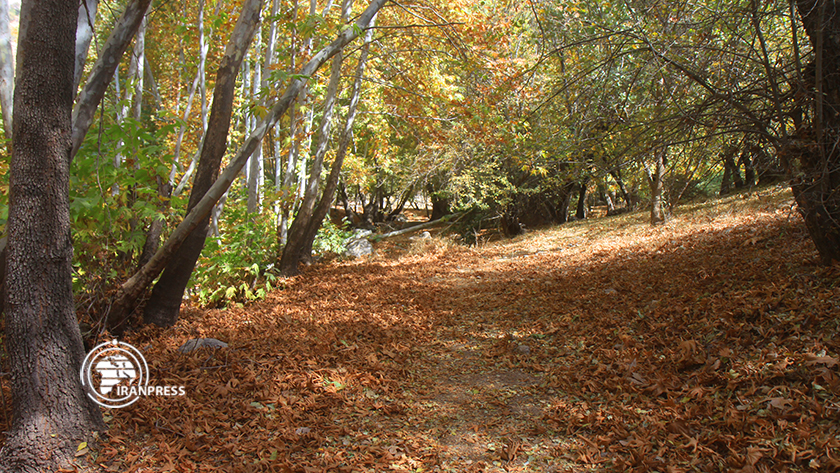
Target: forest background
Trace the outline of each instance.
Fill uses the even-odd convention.
[[[584,218],[594,202],[605,205],[609,213],[649,206],[651,224],[665,223],[684,199],[782,180],[789,183],[822,263],[840,260],[837,147],[840,106],[840,21],[831,2],[573,2],[373,2],[369,5],[267,1],[223,2],[115,2],[86,0],[77,13],[71,146],[67,162],[74,307],[82,315],[84,336],[93,339],[140,322],[173,326],[185,295],[206,306],[259,300],[318,252],[337,251],[348,236],[342,220],[357,226],[393,225],[405,208],[430,206],[431,221],[456,212],[462,241],[473,245],[489,225],[512,237],[529,227]],[[23,74],[26,54],[12,55],[16,6],[0,2],[0,101],[7,146],[1,207],[14,222],[15,153],[14,119],[20,111],[13,90],[15,67]],[[27,276],[10,230],[8,303]],[[6,339],[13,372],[21,369],[15,337]],[[11,303],[6,325],[13,332],[19,306]],[[38,22],[23,2],[22,23]]]

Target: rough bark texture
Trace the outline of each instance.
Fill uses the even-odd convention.
[[[69,177],[71,118],[73,94],[75,35],[78,7],[76,3],[56,0],[23,3],[22,21],[28,24],[21,39],[14,122],[14,149],[11,164],[6,316],[6,342],[12,376],[13,421],[0,457],[0,469],[10,472],[53,471],[68,465],[80,442],[89,439],[92,431],[104,429],[100,409],[86,396],[78,375],[84,356],[84,349],[75,313],[71,278],[72,244],[70,236],[69,196]]]
[[[253,39],[260,16],[262,0],[247,0],[230,40],[216,76],[216,82],[213,101],[208,124],[187,209],[188,213],[194,209],[218,176],[222,158],[226,149],[228,132],[230,125],[235,88],[235,80],[249,45]],[[152,323],[162,326],[172,326],[177,320],[182,297],[191,274],[204,245],[209,224],[209,216],[205,216],[191,233],[167,266],[153,290],[144,312],[144,323]]]
[[[814,90],[812,122],[798,131],[798,135],[809,142],[809,146],[791,146],[785,158],[789,164],[789,174],[794,176],[791,187],[800,211],[804,218],[806,226],[824,264],[840,261],[840,151],[836,145],[840,137],[840,12],[835,2],[826,0],[797,0],[796,6],[814,51],[814,84],[807,84],[809,90]]]

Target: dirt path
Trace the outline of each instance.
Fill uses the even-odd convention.
[[[536,472],[581,471],[566,459],[572,439],[546,425],[545,414],[557,400],[558,393],[545,384],[545,368],[538,363],[542,335],[522,333],[505,317],[526,303],[511,288],[524,283],[513,265],[521,264],[532,253],[512,248],[501,248],[497,252],[477,253],[474,258],[460,260],[459,264],[441,267],[431,276],[419,282],[423,293],[430,295],[428,303],[440,321],[429,345],[416,350],[409,366],[411,381],[402,386],[408,399],[407,420],[417,434],[427,439],[436,452],[438,463],[436,471],[466,472],[473,471],[501,472],[506,471]],[[529,283],[550,277],[548,272],[529,272]],[[550,252],[542,251],[543,256],[551,256]]]

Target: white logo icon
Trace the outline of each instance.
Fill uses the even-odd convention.
[[[135,402],[145,392],[149,382],[148,377],[148,366],[144,357],[135,347],[127,343],[112,340],[99,345],[89,352],[82,365],[80,375],[82,384],[86,389],[89,397],[99,405],[110,408],[118,408],[125,407]]]

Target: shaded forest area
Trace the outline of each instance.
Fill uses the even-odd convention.
[[[78,4],[0,0],[0,108],[4,138],[0,176],[0,278],[2,282],[4,435],[0,471],[29,472],[102,466],[112,471],[238,469],[243,471],[398,470],[584,470],[757,471],[837,468],[836,264],[840,257],[840,75],[840,19],[834,3],[823,0],[774,1],[628,2],[371,1],[85,0]],[[100,409],[84,376],[86,352],[117,337],[143,347],[155,380],[194,389],[175,399],[150,397],[123,409]],[[193,354],[177,350],[185,341],[223,338],[229,346]],[[360,261],[346,255],[374,251]]]

